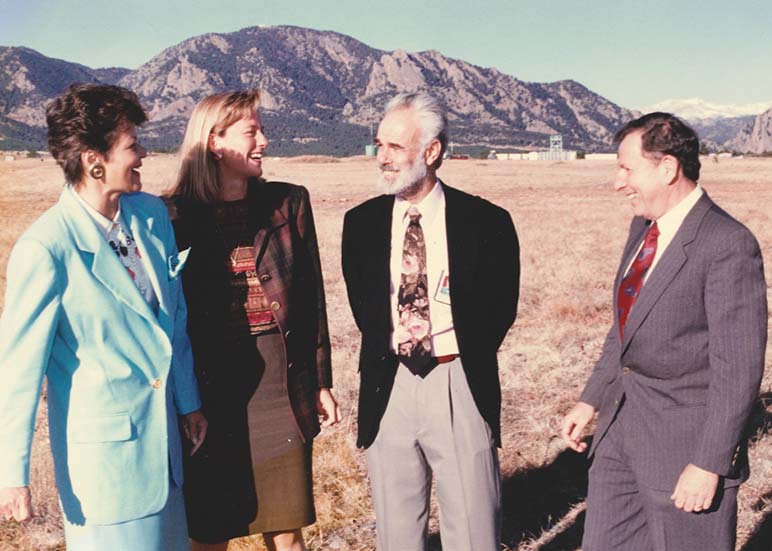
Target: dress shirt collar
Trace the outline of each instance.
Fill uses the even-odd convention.
[[[405,199],[398,196],[395,197],[393,214],[395,220],[405,224],[408,218],[406,215],[409,208],[413,205],[418,210],[421,215],[421,226],[432,224],[437,215],[442,209],[444,202],[444,192],[438,179],[431,191],[418,204],[414,205]]]
[[[661,237],[666,239],[668,243],[678,230],[686,216],[702,195],[703,191],[699,183],[693,190],[676,205],[658,219],[656,221]]]
[[[75,189],[71,187],[70,190],[75,197],[94,221],[97,226],[104,235],[107,235],[116,225],[120,225],[120,218],[121,216],[120,205],[112,221],[99,212],[79,195]]]

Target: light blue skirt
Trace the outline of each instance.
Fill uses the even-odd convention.
[[[170,480],[169,485],[169,496],[163,509],[157,513],[146,517],[112,525],[75,525],[68,522],[65,515],[64,524],[67,551],[189,551],[189,544],[183,494],[181,489]]]

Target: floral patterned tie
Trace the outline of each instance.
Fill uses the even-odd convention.
[[[653,222],[649,229],[639,252],[619,286],[617,300],[617,306],[619,317],[619,324],[620,338],[624,340],[624,328],[628,317],[642,287],[646,273],[651,266],[656,253],[659,233],[657,223]]]
[[[420,221],[421,215],[415,207],[411,206],[407,211],[410,221],[406,230],[403,247],[402,268],[398,298],[399,325],[396,329],[400,361],[408,367],[414,374],[424,376],[434,367],[431,354],[428,282],[426,266],[426,248],[424,236]]]

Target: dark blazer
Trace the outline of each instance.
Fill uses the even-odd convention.
[[[749,476],[743,435],[763,374],[767,329],[766,287],[760,248],[752,234],[704,194],[690,211],[644,285],[626,323],[624,340],[620,340],[616,307],[614,323],[606,339],[601,356],[580,398],[600,411],[590,455],[603,438],[623,399],[634,415],[626,415],[625,444],[641,482],[655,489],[672,490],[685,466],[690,463],[724,477],[725,486],[737,485]],[[634,218],[614,286],[614,301],[624,271],[638,248],[649,224],[646,220]]]
[[[500,411],[501,395],[496,353],[516,317],[519,279],[519,247],[516,233],[509,212],[487,201],[442,184],[446,202],[446,223],[448,244],[451,308],[460,354],[469,386],[479,411],[492,430],[496,444],[500,447]],[[391,226],[394,196],[383,195],[367,201],[345,213],[342,244],[342,265],[352,312],[362,335],[360,355],[360,384],[357,446],[367,447],[374,441],[391,392],[398,364],[397,358],[390,349],[391,318],[390,283]]]
[[[211,207],[178,196],[168,199],[179,250],[190,249],[182,285],[188,304],[188,330],[193,350],[195,370],[200,385],[204,414],[211,420],[207,439],[197,454],[186,461],[186,472],[195,471],[186,481],[186,497],[195,491],[193,486],[205,479],[211,481],[200,500],[209,499],[217,509],[229,508],[235,522],[251,522],[256,514],[246,419],[246,406],[255,388],[255,370],[248,356],[255,353],[254,339],[233,336],[228,316],[231,290],[227,251],[215,223]],[[300,432],[307,442],[320,430],[316,405],[316,390],[332,386],[329,338],[322,276],[315,229],[308,193],[304,187],[283,183],[254,180],[249,183],[248,197],[258,259],[256,266],[264,292],[271,305],[286,346],[288,365],[287,383],[290,400]],[[211,492],[219,492],[225,502],[217,499]]]

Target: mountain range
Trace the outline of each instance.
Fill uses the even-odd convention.
[[[343,155],[361,153],[379,119],[383,105],[389,97],[400,91],[430,90],[447,104],[452,142],[458,146],[529,149],[548,146],[549,134],[560,133],[567,147],[592,150],[609,149],[613,132],[634,114],[571,80],[548,83],[528,83],[492,68],[484,68],[449,58],[433,50],[415,53],[378,50],[343,34],[288,26],[247,28],[233,33],[200,35],[170,47],[136,69],[96,69],[48,57],[25,47],[0,47],[0,133],[5,137],[0,143],[6,149],[28,145],[43,146],[45,104],[72,82],[112,82],[136,91],[151,115],[141,139],[153,149],[173,149],[179,144],[186,120],[195,103],[208,94],[231,89],[258,87],[263,90],[262,112],[274,154],[320,153]]]
[[[762,154],[772,152],[772,107],[770,109],[759,115],[753,120],[752,124],[745,127],[740,131],[734,139],[729,142],[729,148],[734,150],[747,152],[757,154]]]
[[[262,90],[261,114],[271,140],[271,154],[283,155],[314,153],[341,155],[362,154],[364,144],[370,143],[385,102],[397,92],[427,90],[441,99],[448,108],[451,141],[457,148],[509,150],[547,148],[550,134],[562,134],[565,147],[589,151],[612,151],[611,139],[617,128],[638,114],[611,102],[572,79],[546,83],[526,82],[492,68],[485,68],[447,57],[434,50],[412,53],[403,50],[381,51],[340,33],[289,26],[258,27],[230,33],[195,36],[165,50],[135,70],[120,68],[95,69],[46,56],[25,47],[0,47],[0,149],[44,148],[45,104],[73,82],[98,82],[122,85],[137,92],[151,119],[142,129],[142,141],[153,150],[173,150],[179,145],[186,121],[195,103],[207,95],[221,91],[257,87]],[[740,133],[726,130],[718,137],[723,144]],[[735,123],[744,130],[750,120]]]
[[[663,100],[642,110],[643,112],[660,111],[672,113],[691,121],[706,121],[728,119],[739,119],[745,117],[753,118],[772,107],[772,101],[750,103],[746,104],[726,104],[711,102],[698,98],[689,98],[685,99],[671,99]]]

